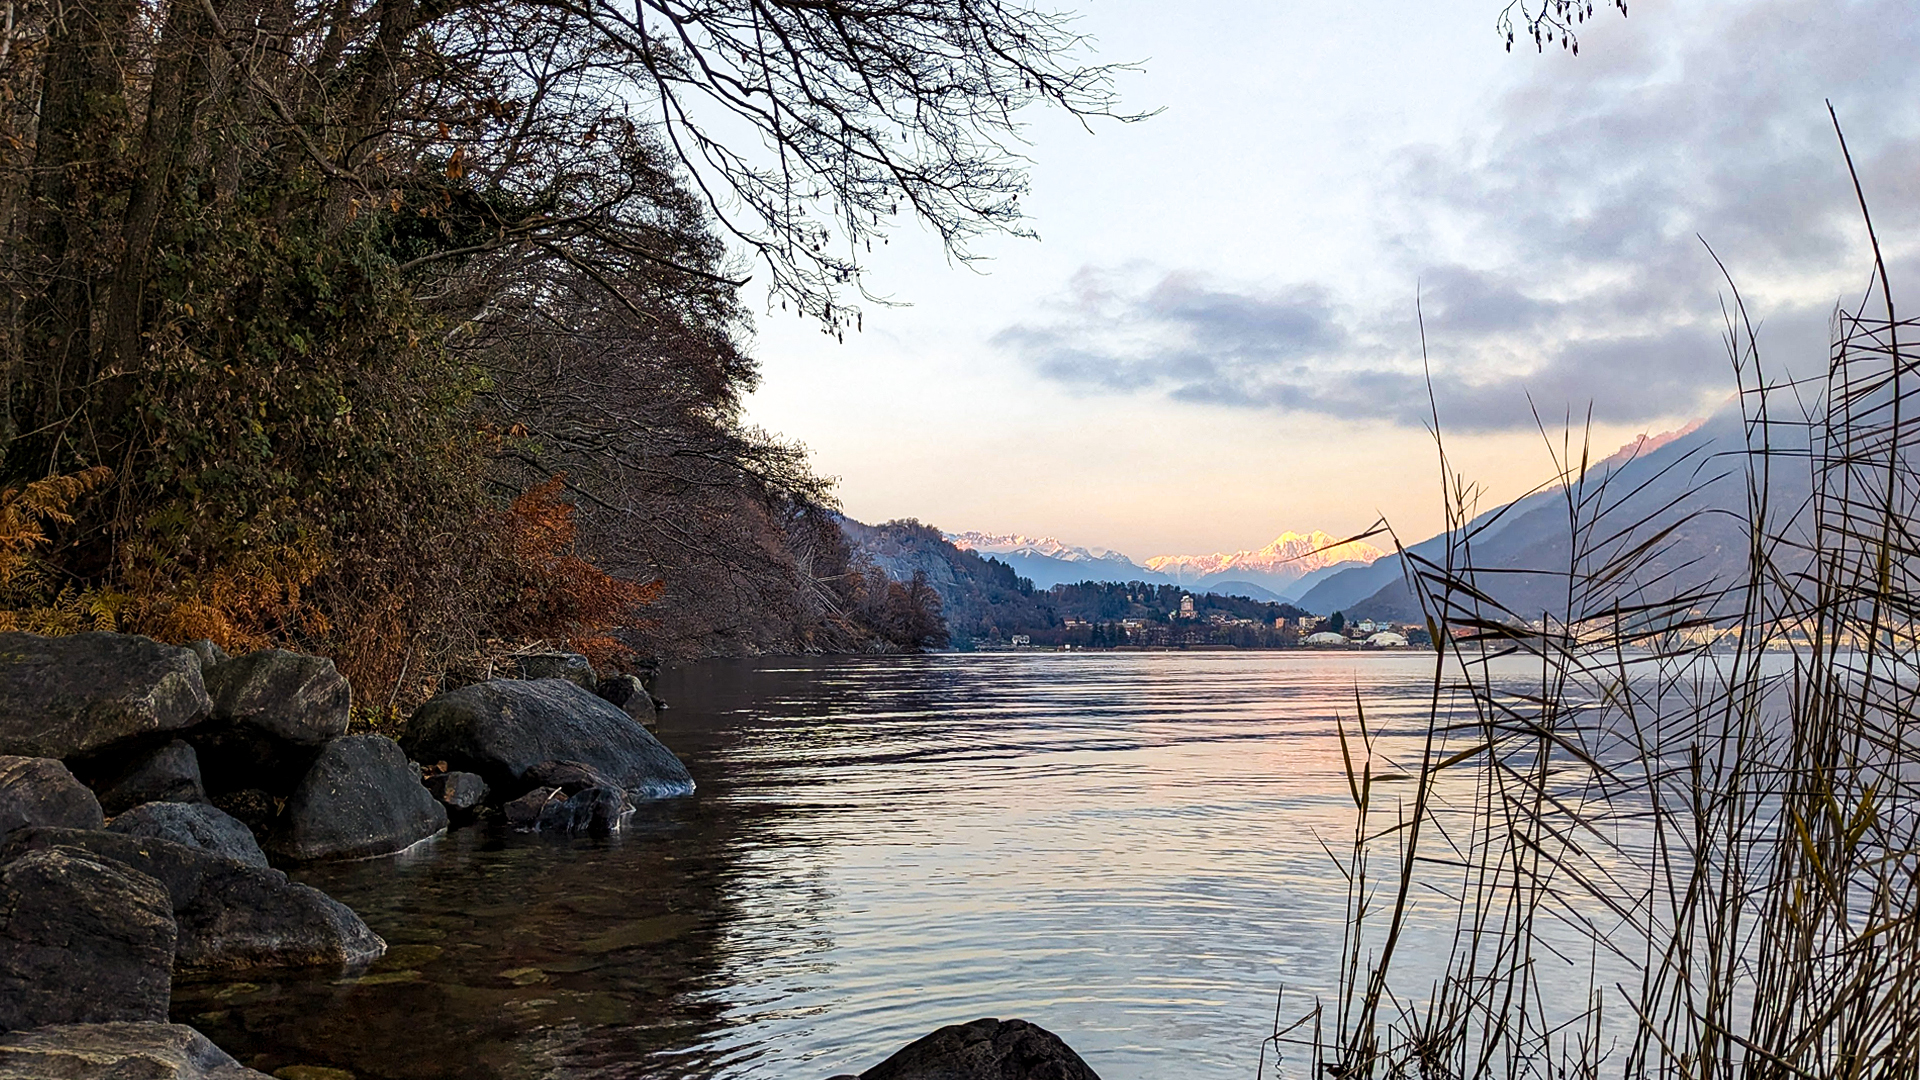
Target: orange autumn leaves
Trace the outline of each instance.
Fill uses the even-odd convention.
[[[610,635],[613,630],[636,619],[639,609],[660,597],[664,583],[658,579],[645,583],[616,578],[575,553],[574,505],[562,497],[565,476],[556,476],[520,494],[500,517],[499,536],[503,546],[497,626],[504,636],[514,640],[556,642],[586,655],[598,667],[614,661],[629,652]]]
[[[379,626],[336,627],[306,590],[331,561],[323,546],[300,545],[255,551],[199,574],[158,573],[159,563],[126,549],[114,580],[81,585],[64,580],[39,557],[61,527],[73,525],[81,501],[111,480],[109,469],[93,468],[0,491],[0,629],[62,635],[91,630],[135,632],[178,643],[207,637],[234,651],[285,645],[334,655],[347,673],[385,684],[404,673],[402,654],[411,648],[403,618],[373,619]],[[472,588],[486,592],[486,638],[509,647],[539,643],[583,652],[598,666],[615,664],[631,652],[612,636],[660,596],[664,584],[614,578],[577,553],[574,505],[563,497],[565,478],[557,476],[526,491],[480,523],[492,533],[484,565],[473,567]]]

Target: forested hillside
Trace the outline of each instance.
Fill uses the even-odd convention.
[[[1006,151],[1018,109],[1038,101],[1084,116],[1109,113],[1108,69],[1075,65],[1079,43],[1061,18],[1015,6],[768,3],[580,5],[542,0],[9,0],[0,52],[0,625],[46,632],[115,629],[242,648],[285,645],[332,656],[366,703],[403,703],[429,691],[447,666],[527,643],[565,644],[609,663],[623,655],[891,647],[925,636],[894,585],[850,566],[829,490],[799,448],[743,424],[739,404],[756,379],[748,303],[794,310],[835,336],[858,331],[863,253],[903,219],[930,226],[958,258],[981,232],[1019,231],[1023,162]]]
[[[999,559],[955,546],[940,530],[911,519],[868,525],[845,518],[841,524],[855,551],[855,560],[896,581],[922,583],[934,593],[950,644],[961,649],[1006,643],[1016,635],[1028,636],[1034,644],[1111,647],[1130,644],[1160,647],[1207,644],[1265,647],[1279,644],[1275,619],[1296,619],[1305,612],[1290,605],[1208,593],[1192,594],[1176,584],[1139,582],[1083,582],[1040,589]],[[1189,595],[1194,609],[1191,619],[1174,617]],[[1137,625],[1130,639],[1123,627],[1128,621]]]

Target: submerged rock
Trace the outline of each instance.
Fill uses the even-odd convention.
[[[0,1036],[0,1080],[253,1080],[272,1080],[266,1074],[244,1067],[192,1027],[161,1022],[114,1022],[52,1025]]]
[[[446,809],[423,785],[418,771],[394,741],[373,735],[339,737],[326,744],[311,768],[288,799],[267,846],[277,855],[297,861],[347,860],[394,854],[444,830],[449,822]]]
[[[523,791],[533,783],[525,777],[529,769],[545,761],[573,761],[595,770],[617,787],[637,798],[658,798],[691,793],[694,784],[681,761],[623,710],[570,682],[557,679],[497,680],[470,685],[439,695],[416,710],[406,726],[401,745],[419,761],[445,760],[455,767],[480,774],[498,792]]]
[[[12,631],[0,634],[0,754],[61,758],[77,757],[134,737],[189,728],[205,719],[210,707],[198,660],[186,649],[164,645],[141,636],[95,632],[56,638]]]
[[[575,835],[607,836],[622,829],[635,809],[619,788],[599,786],[584,789],[566,798],[549,797],[542,805],[534,826],[535,830],[544,833]]]
[[[564,802],[568,797],[562,789],[537,787],[503,805],[502,811],[509,824],[519,829],[530,829],[536,826],[543,814],[548,803],[554,801]]]
[[[905,1047],[880,1064],[854,1077],[838,1077],[833,1080],[1098,1080],[1097,1076],[1071,1048],[1050,1032],[1025,1020],[984,1018],[968,1023],[945,1026]]]
[[[216,792],[258,787],[284,795],[297,782],[327,742],[346,734],[351,708],[351,688],[330,659],[280,650],[261,650],[217,664],[205,674],[213,719],[194,735],[210,785]]]
[[[54,1024],[124,1020],[161,1021],[166,1020],[177,936],[167,893],[158,881],[117,861],[78,850],[61,848],[28,852],[0,867],[0,1031]]]
[[[177,947],[170,948],[173,966],[181,972],[228,971],[259,967],[321,965],[342,966],[375,959],[385,951],[385,944],[352,910],[313,888],[289,881],[281,871],[249,865],[164,839],[99,831],[40,828],[17,832],[0,858],[52,849],[85,851],[91,859],[110,860],[159,882],[178,928]]]
[[[165,746],[137,757],[111,777],[95,781],[102,807],[108,815],[118,814],[139,805],[156,802],[187,803],[203,803],[207,801],[197,753],[189,743],[176,739]]]
[[[16,829],[42,825],[89,829],[101,828],[104,820],[102,808],[92,791],[78,781],[62,762],[55,759],[40,757],[0,756],[0,837]]]
[[[117,816],[107,831],[135,837],[151,837],[166,840],[251,866],[267,868],[269,863],[251,830],[242,822],[211,805],[164,802],[155,802],[142,805]]]
[[[629,674],[607,676],[600,679],[595,689],[599,697],[619,707],[635,720],[649,727],[655,726],[657,722],[657,712],[655,704],[641,677]]]

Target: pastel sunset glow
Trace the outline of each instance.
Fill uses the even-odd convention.
[[[1719,409],[1734,391],[1721,320],[1727,285],[1703,241],[1725,262],[1758,319],[1770,362],[1799,371],[1824,363],[1829,311],[1863,291],[1864,235],[1824,101],[1833,100],[1878,213],[1896,281],[1915,281],[1914,164],[1919,158],[1920,15],[1899,0],[1646,0],[1623,18],[1605,9],[1581,29],[1580,53],[1505,47],[1493,29],[1497,5],[1458,0],[1381,10],[1322,0],[1291,4],[1222,3],[1171,18],[1163,4],[1096,0],[1078,14],[1103,59],[1145,62],[1118,85],[1130,108],[1165,110],[1143,124],[1079,126],[1051,117],[1031,118],[1032,192],[1023,203],[1042,239],[987,241],[978,271],[952,265],[912,227],[875,252],[876,289],[912,307],[867,306],[863,331],[840,344],[778,310],[760,315],[757,348],[766,376],[750,407],[756,421],[808,445],[860,520],[913,516],[950,531],[1018,532],[1147,557],[1258,550],[1286,530],[1351,535],[1383,513],[1415,539],[1438,528],[1440,499],[1415,303],[1423,310],[1434,393],[1454,466],[1502,502],[1552,474],[1535,419],[1555,433],[1592,415],[1594,458]]]

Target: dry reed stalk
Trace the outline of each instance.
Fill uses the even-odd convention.
[[[1658,470],[1593,467],[1585,439],[1554,451],[1568,540],[1560,566],[1519,569],[1476,563],[1475,552],[1511,508],[1479,516],[1473,488],[1451,472],[1434,418],[1449,512],[1444,548],[1424,556],[1395,543],[1437,645],[1427,723],[1398,763],[1357,702],[1355,725],[1341,725],[1356,829],[1339,859],[1350,890],[1337,999],[1275,1029],[1274,1048],[1338,1078],[1602,1077],[1746,1080],[1920,1077],[1920,527],[1920,377],[1912,350],[1920,325],[1898,317],[1875,239],[1875,295],[1835,315],[1833,351],[1821,379],[1801,383],[1770,378],[1736,288],[1727,317],[1730,358],[1741,383],[1746,445],[1716,454],[1681,455]],[[1739,579],[1697,582],[1695,565],[1669,557],[1676,537],[1717,509],[1691,496],[1715,484],[1744,481],[1746,560]],[[1446,958],[1424,976],[1408,976],[1407,928],[1440,922]],[[1515,612],[1500,599],[1521,572],[1554,581],[1554,603],[1542,611]],[[1520,658],[1535,673],[1524,687],[1501,675]],[[1409,777],[1397,798],[1381,798],[1386,775]],[[1685,471],[1688,497],[1661,494]]]

